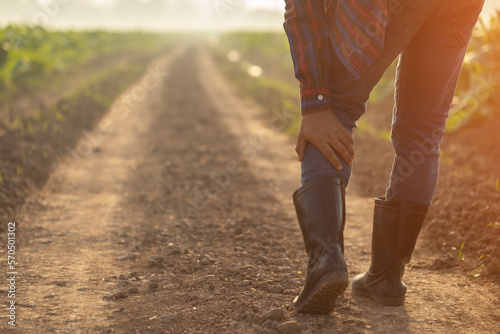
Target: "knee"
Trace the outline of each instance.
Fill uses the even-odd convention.
[[[407,159],[415,161],[423,160],[427,158],[439,157],[440,151],[440,145],[444,134],[444,130],[437,128],[420,129],[414,125],[414,126],[404,129],[393,130],[392,135],[392,139],[395,150],[399,155],[404,155]]]

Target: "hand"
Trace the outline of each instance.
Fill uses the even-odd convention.
[[[330,110],[325,110],[303,115],[297,139],[296,150],[299,162],[303,160],[307,143],[310,143],[317,147],[333,166],[337,171],[342,169],[341,162],[335,154],[335,152],[351,167],[355,153],[353,148],[354,142],[352,135],[349,132],[338,120],[335,114]]]

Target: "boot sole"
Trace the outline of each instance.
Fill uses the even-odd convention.
[[[368,297],[376,301],[377,302],[386,306],[404,306],[405,296],[399,297],[391,297],[383,296],[375,294],[364,288],[356,288],[353,284],[352,289],[353,293],[363,296]]]
[[[347,272],[333,272],[325,275],[316,283],[308,297],[303,300],[299,305],[295,306],[295,312],[301,313],[320,314],[329,314],[334,310],[337,298],[347,289],[348,283],[348,277]]]

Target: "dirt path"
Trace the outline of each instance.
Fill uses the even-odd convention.
[[[105,122],[78,143],[73,154],[69,154],[54,173],[41,193],[26,204],[24,217],[20,223],[22,243],[19,271],[21,280],[19,287],[19,328],[27,332],[44,333],[57,331],[67,333],[83,332],[109,322],[103,308],[106,303],[102,296],[110,292],[102,280],[120,267],[114,260],[120,256],[120,251],[115,246],[118,240],[117,231],[126,227],[120,217],[121,211],[120,205],[124,198],[123,186],[134,167],[135,157],[141,154],[143,148],[139,139],[147,134],[154,112],[141,112],[145,110],[152,110],[159,97],[153,90],[143,102],[132,97],[129,101],[130,112],[118,108],[108,114]],[[178,51],[156,61],[152,68],[165,68],[172,59],[179,55]],[[137,85],[126,92],[122,97],[132,96],[139,91],[146,91],[142,78]],[[23,237],[24,226],[29,237]]]
[[[436,256],[417,246],[412,265],[404,276],[409,289],[405,307],[384,307],[364,298],[352,296],[349,289],[331,316],[294,315],[291,301],[303,284],[305,259],[300,232],[293,213],[291,194],[299,185],[299,166],[295,159],[292,141],[279,132],[278,115],[265,116],[255,102],[238,98],[216,70],[202,47],[177,50],[160,61],[169,74],[158,88],[149,90],[126,117],[117,112],[107,115],[116,129],[103,137],[102,143],[79,163],[65,170],[63,177],[57,171],[42,192],[26,204],[21,225],[22,247],[19,268],[20,276],[18,307],[18,332],[31,333],[59,332],[64,333],[275,333],[279,322],[263,322],[263,315],[275,307],[284,311],[284,321],[296,321],[306,333],[495,333],[499,323],[500,290],[495,286],[480,286],[463,277],[458,269],[432,270]],[[346,257],[351,277],[367,268],[370,256],[372,199],[349,195],[346,235]],[[138,93],[143,81],[124,94]]]

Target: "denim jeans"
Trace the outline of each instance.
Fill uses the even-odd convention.
[[[386,200],[431,206],[437,182],[440,150],[440,144],[444,133],[445,125],[472,30],[478,19],[484,0],[389,0],[390,21],[386,29],[386,36],[384,49],[380,57],[356,80],[341,63],[332,48],[332,58],[327,66],[330,70],[328,83],[332,101],[331,107],[341,123],[351,132],[356,126],[357,120],[364,114],[369,94],[393,61],[400,55],[397,71],[395,89],[395,103],[393,113],[391,138],[395,154],[389,185],[386,192]],[[302,174],[302,184],[308,183],[319,177],[328,176],[338,176],[347,186],[351,175],[351,168],[337,155],[343,166],[341,172],[335,169],[315,146],[308,144],[301,166]]]

